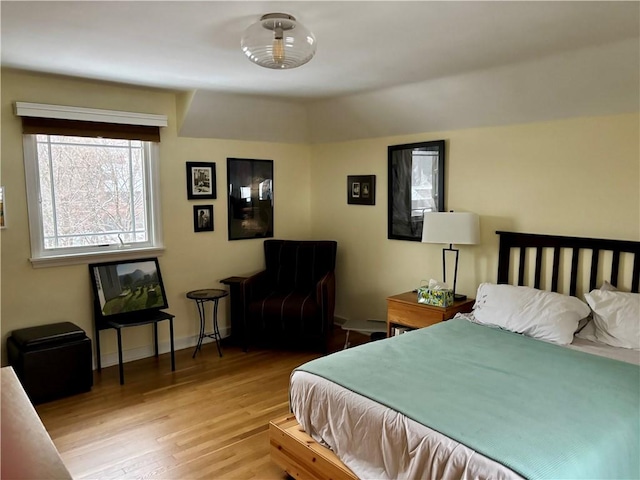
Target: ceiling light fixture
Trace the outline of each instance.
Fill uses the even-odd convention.
[[[316,41],[314,35],[303,25],[296,21],[295,17],[282,13],[269,13],[261,17],[259,21],[247,28],[241,40],[241,47],[246,56],[253,62],[265,68],[278,69],[286,69],[295,68],[305,64],[313,57],[316,51]]]

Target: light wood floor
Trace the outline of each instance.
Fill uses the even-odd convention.
[[[95,373],[93,391],[37,406],[37,411],[74,479],[148,478],[153,479],[283,479],[287,476],[269,459],[268,420],[288,413],[288,384],[290,372],[297,366],[316,357],[319,353],[264,350],[251,350],[246,354],[236,347],[223,347],[223,358],[218,357],[214,344],[205,344],[195,360],[191,358],[193,349],[176,351],[176,371],[171,373],[169,354],[125,364],[125,385],[119,386],[117,366],[103,369],[101,374]],[[333,350],[340,349],[344,340],[344,332],[336,330]],[[362,343],[367,337],[351,333],[352,343]]]

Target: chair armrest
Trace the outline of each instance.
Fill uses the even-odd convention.
[[[326,333],[331,331],[333,327],[335,304],[335,276],[334,271],[330,271],[321,278],[316,285],[316,302],[321,306],[323,318],[323,328]]]
[[[240,283],[240,287],[242,294],[244,306],[246,306],[253,300],[264,297],[266,295],[268,286],[268,280],[267,271],[263,270],[247,278]]]

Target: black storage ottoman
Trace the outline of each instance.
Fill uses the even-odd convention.
[[[87,337],[85,331],[69,321],[15,330],[7,340],[7,351],[9,360],[31,401],[36,404],[90,390],[93,384],[91,340]]]

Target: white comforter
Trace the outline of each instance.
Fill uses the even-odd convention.
[[[338,456],[360,479],[518,479],[523,478],[506,467],[443,435],[365,397],[361,396],[322,378],[306,372],[297,371],[292,374],[290,389],[291,409],[305,431],[317,441],[331,448]],[[591,353],[633,363],[640,364],[640,352],[616,348],[577,338],[570,347]]]

